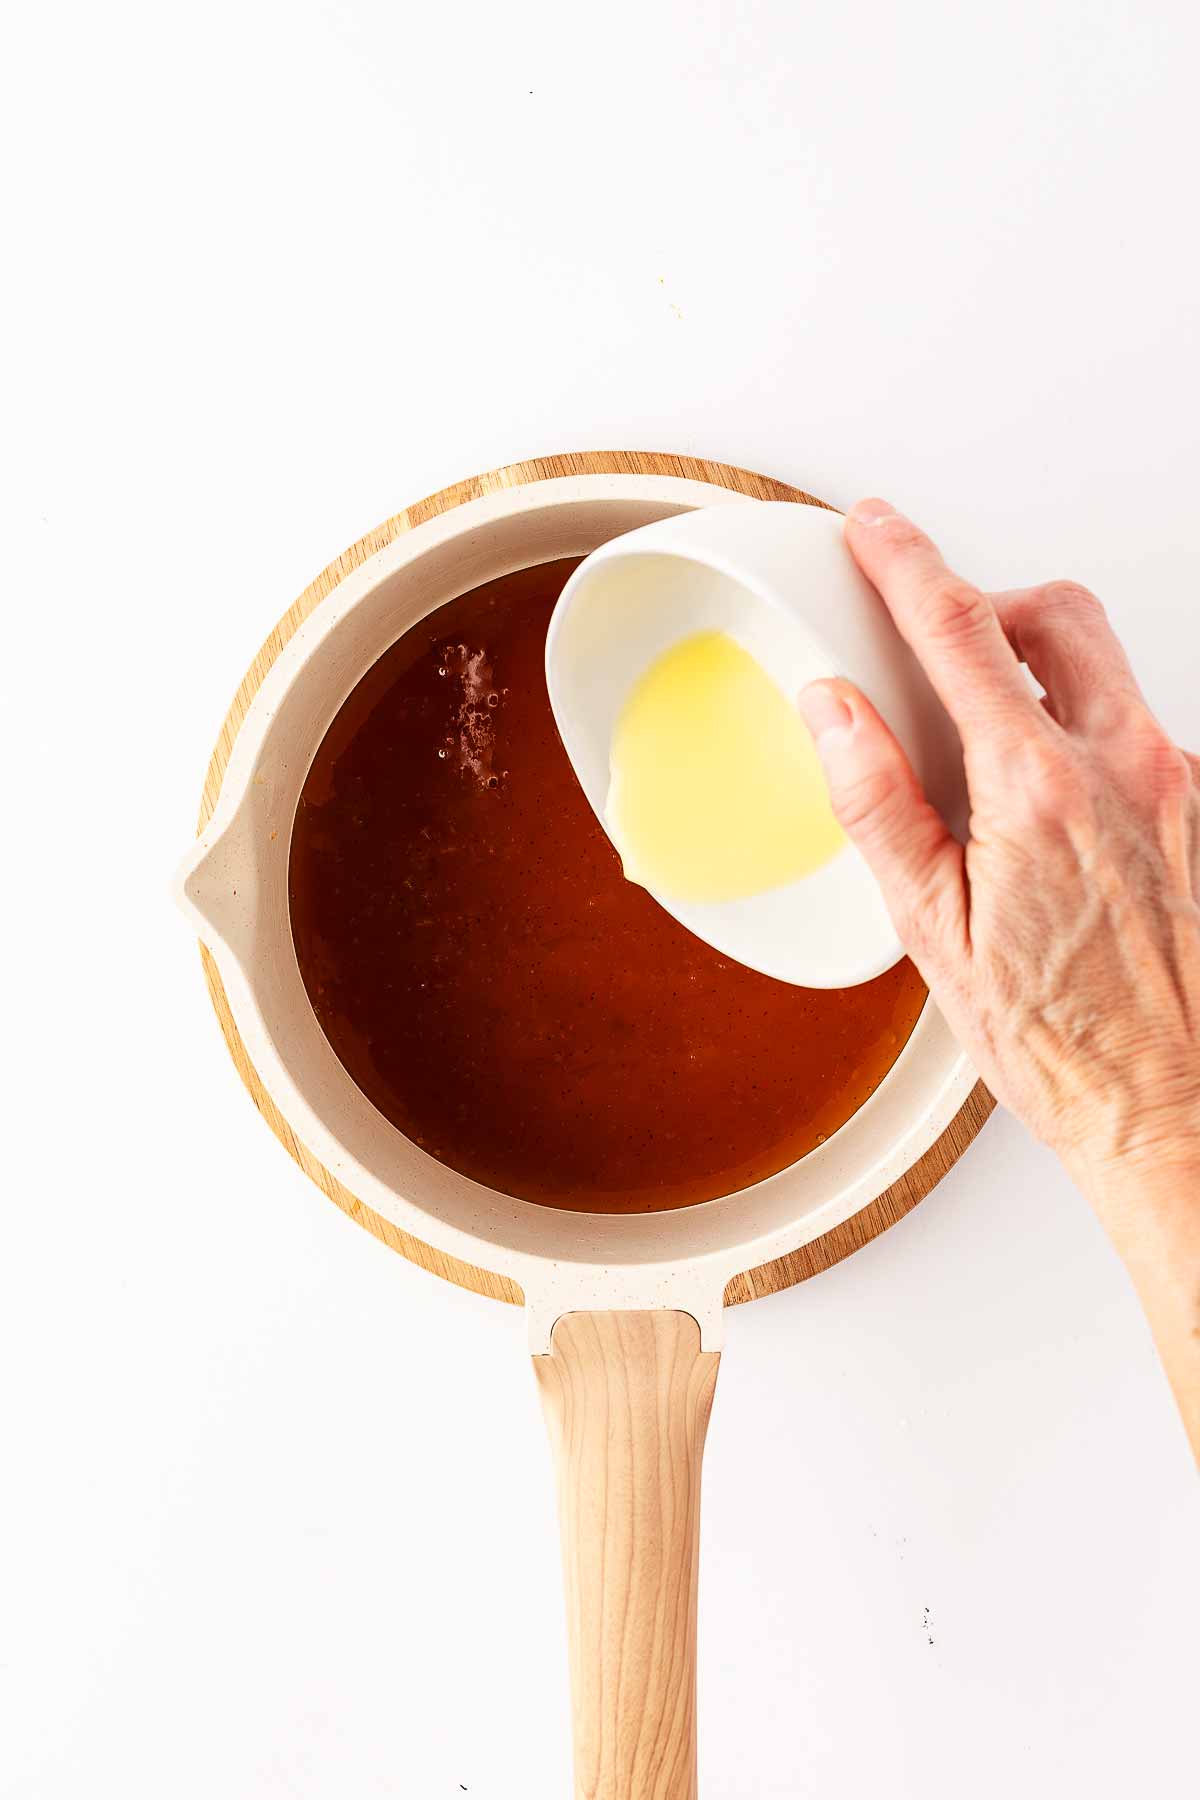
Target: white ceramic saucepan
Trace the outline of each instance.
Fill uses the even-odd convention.
[[[304,778],[330,722],[368,668],[407,628],[456,595],[518,568],[587,553],[621,533],[698,508],[746,504],[724,489],[678,478],[620,474],[537,481],[463,504],[404,533],[340,581],[279,653],[240,726],[213,817],[187,858],[179,897],[214,959],[249,1060],[296,1139],[360,1200],[393,1225],[443,1254],[506,1276],[525,1293],[530,1340],[558,1458],[575,1720],[577,1794],[612,1800],[690,1800],[696,1791],[694,1665],[700,1459],[722,1337],[723,1293],[732,1276],[798,1249],[865,1207],[932,1145],[965,1102],[975,1076],[939,1014],[928,1003],[898,1062],[865,1107],[802,1162],[751,1189],[702,1205],[654,1215],[602,1216],[554,1210],[487,1189],[435,1161],[372,1108],[331,1050],[310,1006],[294,953],[287,901],[292,824]]]

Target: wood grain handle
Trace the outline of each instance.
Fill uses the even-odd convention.
[[[576,1800],[696,1800],[696,1639],[700,1487],[703,1451],[720,1354],[701,1351],[697,1321],[682,1312],[569,1313],[556,1321],[549,1354],[533,1358],[556,1461],[573,1703]]]

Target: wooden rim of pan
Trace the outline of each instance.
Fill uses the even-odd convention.
[[[758,499],[791,501],[820,506],[828,503],[771,477],[722,463],[658,452],[596,451],[549,456],[512,464],[449,486],[396,513],[344,551],[309,584],[268,635],[241,682],[221,728],[205,777],[198,830],[212,817],[236,736],[258,689],[277,656],[301,624],[350,572],[406,531],[457,506],[496,491],[557,478],[601,474],[658,475],[709,483]],[[786,1255],[733,1277],[725,1287],[725,1304],[732,1305],[791,1286],[834,1265],[875,1238],[910,1211],[934,1188],[976,1136],[995,1104],[980,1082],[938,1140],[913,1166],[867,1206],[820,1237]],[[521,1288],[513,1280],[445,1255],[394,1226],[356,1197],[299,1143],[257,1075],[238,1032],[215,962],[201,945],[204,974],[224,1039],[237,1069],[258,1110],[294,1161],[345,1213],[409,1261],[466,1289],[514,1304],[523,1304]]]

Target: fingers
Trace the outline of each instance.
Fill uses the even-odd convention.
[[[988,598],[948,568],[934,544],[917,527],[882,500],[861,501],[847,516],[845,530],[848,547],[887,605],[898,628],[920,660],[938,696],[958,728],[968,753],[981,732],[993,743],[1028,734],[1032,721],[1045,724]]]
[[[799,695],[800,710],[817,745],[836,816],[875,874],[902,942],[920,963],[932,962],[940,952],[965,950],[968,936],[963,850],[926,798],[904,750],[869,701],[847,681],[814,682]]]
[[[1018,659],[1025,662],[1046,691],[1047,710],[1068,732],[1105,731],[1144,703],[1127,657],[1098,600],[1086,588],[1068,581],[1057,581],[990,596],[1001,626]]]

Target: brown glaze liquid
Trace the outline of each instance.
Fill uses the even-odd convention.
[[[301,794],[290,854],[290,906],[298,964],[320,1025],[349,1074],[383,1115],[436,1158],[484,1184],[523,1199],[581,1211],[638,1212],[687,1206],[741,1189],[790,1165],[843,1124],[878,1086],[911,1032],[926,992],[908,961],[868,984],[844,991],[801,990],[749,971],[695,939],[622,875],[621,865],[577,784],[551,718],[543,671],[546,624],[573,562],[558,562],[496,580],[445,605],[407,633],[373,667],[342,708],[320,748]]]

